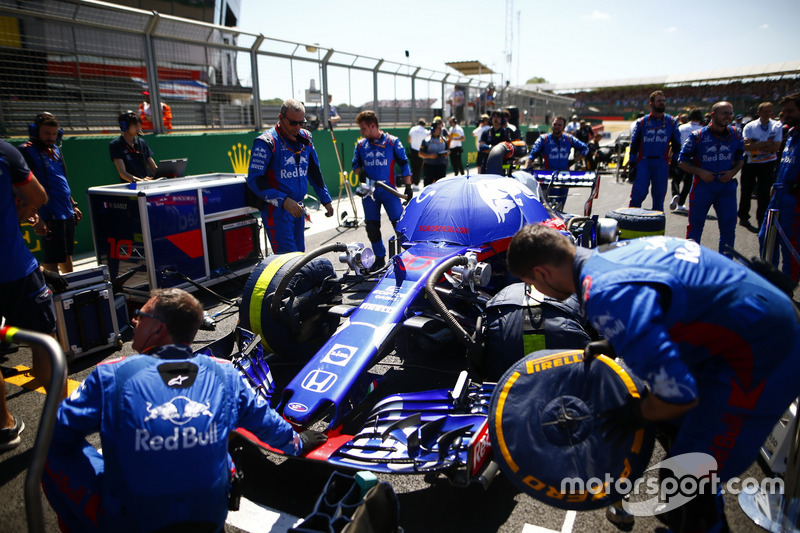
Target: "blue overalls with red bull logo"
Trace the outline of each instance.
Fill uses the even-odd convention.
[[[356,145],[352,162],[352,169],[362,168],[369,180],[384,182],[392,187],[397,188],[395,169],[395,164],[399,164],[401,168],[401,176],[410,176],[411,172],[407,156],[401,141],[396,137],[383,132],[376,140],[362,139]],[[392,224],[396,224],[402,214],[402,204],[399,198],[388,191],[376,187],[371,194],[362,198],[362,204],[364,209],[367,234],[372,246],[375,256],[379,258],[386,256],[386,249],[382,241],[380,230],[380,210],[383,205]]]
[[[286,253],[305,250],[304,239],[305,220],[303,215],[295,219],[283,206],[286,197],[301,204],[308,191],[309,178],[321,204],[331,203],[331,197],[325,185],[320,169],[318,157],[312,142],[311,135],[307,130],[300,130],[295,142],[283,135],[277,125],[255,139],[252,148],[247,180],[247,185],[258,197],[266,202],[262,210],[262,219],[274,253]]]
[[[633,129],[630,148],[630,161],[635,161],[634,181],[632,186],[629,207],[641,207],[650,189],[653,210],[663,211],[669,173],[669,149],[672,145],[674,155],[680,151],[680,134],[674,117],[665,114],[662,119],[652,119],[652,113],[648,115],[637,120]]]
[[[778,267],[778,254],[782,255],[782,271],[796,281],[800,281],[800,264],[793,258],[790,246],[796,251],[800,249],[800,184],[800,129],[796,127],[789,131],[785,148],[782,154],[776,182],[773,187],[774,191],[767,209],[779,209],[778,220],[789,242],[788,246],[780,236],[776,243],[773,257],[769,259],[774,265]],[[758,235],[760,245],[763,250],[767,224],[763,223]]]
[[[185,345],[168,345],[154,350],[151,354],[121,358],[99,364],[79,388],[60,404],[51,447],[42,481],[45,493],[60,521],[71,531],[153,531],[187,522],[209,530],[209,524],[224,527],[233,465],[228,452],[228,434],[239,426],[261,434],[259,438],[290,455],[298,455],[302,448],[299,436],[283,418],[270,408],[268,402],[248,388],[231,363],[202,355],[193,356],[190,347]],[[102,454],[85,440],[85,436],[100,431]]]
[[[717,179],[731,169],[736,162],[743,160],[744,141],[736,134],[734,127],[728,126],[725,135],[718,135],[707,126],[692,133],[682,148],[679,157],[679,162],[687,162],[715,174],[715,179],[708,184],[694,175],[690,198],[687,232],[687,238],[700,242],[708,210],[713,205],[717,216],[720,236],[719,241],[719,253],[728,254],[726,246],[734,247],[737,212],[737,182],[733,179],[724,183]]]
[[[800,322],[792,300],[758,274],[694,242],[670,237],[654,237],[625,241],[594,252],[578,248],[574,267],[579,298],[592,325],[612,343],[616,352],[637,375],[648,381],[654,395],[665,402],[676,404],[700,402],[683,416],[668,455],[673,456],[692,452],[710,454],[717,462],[716,474],[722,482],[743,473],[758,456],[759,449],[782,414],[800,392]]]
[[[584,156],[588,154],[589,149],[587,145],[570,134],[564,133],[558,138],[550,134],[539,136],[534,143],[529,154],[531,160],[540,155],[544,158],[544,170],[569,171],[569,161],[570,151],[573,147],[576,152],[580,152]]]

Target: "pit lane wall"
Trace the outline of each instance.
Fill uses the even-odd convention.
[[[260,132],[241,131],[213,133],[178,133],[143,136],[157,161],[165,159],[188,158],[186,175],[193,175],[220,172],[246,174],[250,158],[250,150],[254,139]],[[108,143],[117,135],[99,135],[95,136],[64,136],[62,147],[73,197],[86,217],[76,228],[75,257],[95,254],[87,205],[86,190],[91,187],[119,183],[119,177],[109,155]],[[312,133],[327,187],[335,199],[339,193],[339,170],[330,131],[318,130]],[[336,129],[335,133],[343,166],[353,186],[357,186],[357,179],[350,170],[354,147],[361,134],[357,129]],[[466,139],[464,143],[464,161],[473,170],[477,153],[472,135],[473,127],[464,127]],[[30,225],[26,224],[21,227],[26,244],[36,257],[41,260],[41,241]],[[400,138],[407,149],[408,127],[382,128],[387,132]],[[7,140],[16,146],[27,140],[19,137]]]

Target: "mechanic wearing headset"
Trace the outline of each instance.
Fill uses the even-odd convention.
[[[513,132],[506,126],[504,112],[501,110],[493,110],[491,116],[491,127],[485,129],[481,135],[478,146],[481,173],[486,173],[486,166],[489,153],[494,146],[506,141],[511,141],[515,138]],[[480,157],[482,153],[484,157]]]
[[[117,169],[122,182],[133,182],[152,179],[148,176],[154,175],[157,167],[147,143],[140,136],[142,132],[142,123],[140,117],[132,111],[127,111],[119,115],[118,120],[122,135],[110,142],[109,146],[110,156]]]
[[[132,347],[140,354],[113,359],[97,366],[75,392],[60,405],[43,481],[45,493],[60,521],[71,531],[223,531],[235,467],[228,453],[228,434],[239,426],[254,432],[261,440],[291,456],[306,453],[325,442],[326,435],[310,430],[299,434],[269,406],[269,402],[249,388],[230,362],[203,355],[193,355],[191,344],[203,318],[203,306],[191,295],[177,288],[156,290],[135,317]],[[102,454],[84,439],[99,430]]]
[[[254,140],[246,185],[264,202],[261,208],[263,221],[273,252],[279,254],[301,251],[305,251],[304,234],[305,224],[303,200],[308,192],[309,180],[321,203],[325,208],[327,217],[333,216],[332,200],[323,179],[316,150],[313,145],[311,133],[303,128],[305,124],[305,109],[302,103],[294,99],[287,99],[281,106],[277,124]]]
[[[633,178],[629,207],[640,208],[650,189],[653,210],[663,211],[669,173],[669,150],[672,146],[672,156],[676,158],[681,148],[677,120],[670,115],[665,114],[666,98],[661,90],[651,93],[650,98],[651,113],[637,120],[634,124],[632,131],[629,162]]]
[[[413,194],[411,183],[411,172],[407,155],[403,146],[399,139],[380,130],[377,116],[374,111],[368,110],[359,113],[356,118],[363,139],[359,140],[356,145],[352,162],[352,170],[357,174],[374,181],[380,181],[393,188],[397,188],[395,169],[396,164],[400,165],[400,173],[405,186],[405,194],[410,199]],[[400,198],[383,189],[375,188],[371,194],[362,197],[367,235],[371,243],[375,256],[375,262],[371,270],[378,270],[386,265],[386,249],[382,241],[380,229],[380,210],[383,205],[394,228],[402,213],[402,206]]]
[[[539,136],[534,143],[529,154],[527,166],[531,166],[536,157],[543,156],[544,170],[568,171],[570,163],[569,158],[571,149],[575,149],[576,155],[587,156],[590,147],[569,133],[564,133],[566,118],[562,116],[556,116],[552,124],[552,133]]]
[[[29,126],[30,140],[18,147],[28,166],[44,187],[48,197],[48,202],[38,209],[38,220],[33,226],[34,232],[42,237],[43,267],[49,271],[68,273],[73,271],[73,262],[75,226],[82,218],[82,214],[71,194],[63,155],[58,144],[62,135],[57,118],[51,113],[43,112],[36,116],[34,123]]]
[[[576,247],[558,231],[539,225],[525,226],[512,239],[506,256],[510,271],[546,295],[561,300],[576,292],[590,323],[606,338],[632,371],[649,383],[650,393],[630,400],[625,406],[605,413],[607,437],[626,435],[642,427],[646,421],[666,422],[667,447],[670,458],[691,452],[709,454],[717,463],[712,470],[722,483],[742,473],[757,458],[761,444],[800,390],[800,319],[790,298],[757,273],[691,241],[663,236],[623,241],[595,250]],[[659,516],[674,532],[727,531],[721,496],[707,489],[684,505]]]

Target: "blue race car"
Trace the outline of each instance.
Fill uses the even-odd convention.
[[[268,256],[253,272],[245,287],[240,309],[240,351],[232,358],[243,374],[293,425],[326,431],[329,441],[306,457],[345,467],[391,473],[442,472],[459,485],[490,478],[493,471],[488,434],[488,408],[495,382],[508,367],[533,349],[581,347],[590,340],[576,302],[563,304],[535,294],[507,272],[504,255],[512,236],[526,224],[546,223],[573,236],[580,245],[593,246],[616,240],[616,221],[594,217],[566,217],[552,210],[535,184],[523,185],[524,178],[484,174],[439,180],[410,201],[397,225],[396,252],[383,270],[370,272],[372,251],[361,244],[331,244],[311,252]],[[348,270],[339,276],[325,254],[337,253]],[[522,339],[525,328],[540,336],[540,347]],[[537,307],[537,323],[524,310]],[[267,448],[244,429],[238,433]],[[510,145],[503,154],[520,150]]]

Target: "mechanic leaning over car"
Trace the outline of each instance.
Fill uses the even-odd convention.
[[[651,113],[635,121],[632,132],[629,161],[630,172],[633,178],[629,207],[640,208],[650,189],[653,210],[663,211],[669,174],[670,148],[675,159],[680,151],[680,135],[678,129],[679,124],[675,118],[665,113],[666,99],[662,91],[658,90],[650,94],[650,103]]]
[[[395,164],[400,165],[401,176],[405,185],[405,195],[410,199],[413,195],[411,184],[411,172],[407,155],[401,142],[398,138],[380,130],[376,112],[366,109],[356,116],[356,121],[364,138],[357,142],[352,162],[352,170],[364,180],[381,181],[393,188],[397,188]],[[386,265],[386,249],[382,241],[380,229],[380,207],[384,207],[394,228],[402,213],[402,206],[400,198],[381,188],[375,188],[373,192],[362,197],[367,235],[376,258],[372,270],[378,270]]]
[[[576,292],[591,325],[601,332],[633,372],[648,382],[651,392],[613,412],[609,434],[622,435],[638,430],[648,421],[663,422],[669,457],[692,452],[709,454],[716,459],[716,475],[723,482],[744,472],[757,457],[759,450],[772,428],[800,391],[800,319],[791,299],[760,275],[692,241],[662,236],[623,241],[595,250],[577,248],[558,231],[541,225],[528,225],[513,236],[506,256],[510,271],[551,298],[564,299]],[[722,496],[707,490],[684,505],[658,516],[675,532],[726,531]]]
[[[280,254],[305,250],[304,236],[305,222],[303,201],[308,191],[308,179],[325,209],[327,218],[333,216],[332,200],[323,179],[317,154],[312,141],[311,133],[302,127],[306,124],[304,104],[294,99],[288,99],[281,105],[277,125],[254,139],[246,184],[263,204],[260,208],[265,229],[274,253]]]
[[[265,400],[247,387],[231,363],[204,355],[193,355],[191,345],[203,317],[203,306],[191,295],[177,288],[157,290],[135,316],[132,346],[139,354],[101,363],[60,407],[43,480],[44,491],[60,521],[71,531],[222,531],[225,522],[234,466],[228,452],[228,434],[239,426],[254,432],[259,439],[291,456],[306,453],[325,442],[325,435],[309,430],[299,434]],[[85,436],[99,431],[102,453],[86,441]]]

